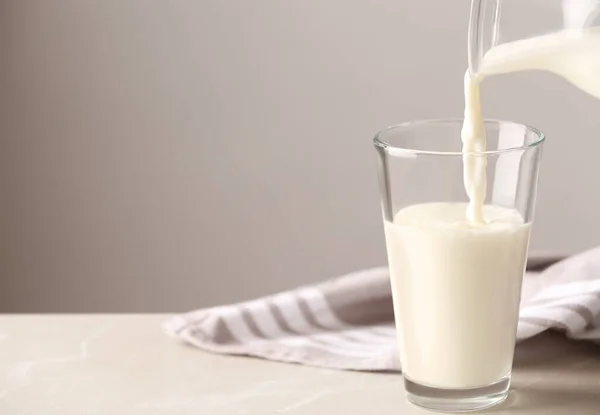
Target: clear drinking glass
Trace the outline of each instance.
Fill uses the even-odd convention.
[[[468,39],[469,59],[469,68],[471,73],[480,73],[484,55],[492,48],[507,43],[541,36],[563,31],[568,31],[570,36],[576,37],[587,31],[600,29],[600,0],[472,0]]]
[[[439,411],[471,411],[485,408],[504,401],[508,393],[515,341],[521,286],[534,210],[539,166],[544,135],[534,128],[510,122],[486,120],[487,152],[467,155],[487,158],[487,195],[484,213],[488,224],[481,226],[469,225],[466,218],[467,197],[463,184],[463,156],[460,138],[462,119],[441,119],[409,122],[384,129],[373,139],[377,153],[380,188],[401,365],[408,399],[416,405]]]

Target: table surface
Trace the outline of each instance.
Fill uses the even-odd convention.
[[[365,414],[394,415],[431,413],[415,407],[404,400],[401,374],[365,373],[337,371],[270,362],[250,358],[218,356],[186,346],[163,334],[160,325],[169,315],[30,315],[32,316],[0,316],[0,413],[14,415],[147,415],[199,415],[331,414],[360,415]],[[498,414],[600,414],[600,347],[589,343],[567,341],[558,334],[546,334],[517,346],[512,393],[505,404],[488,412]]]

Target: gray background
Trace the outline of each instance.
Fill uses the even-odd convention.
[[[357,269],[386,263],[371,138],[381,127],[414,118],[460,116],[462,112],[462,79],[465,68],[469,1],[227,0],[0,0],[0,311],[175,311],[239,300],[319,280]],[[519,74],[487,80],[483,87],[486,116],[526,122],[548,132],[533,242],[533,249],[572,253],[600,242],[597,221],[600,197],[597,191],[600,103],[549,74]]]

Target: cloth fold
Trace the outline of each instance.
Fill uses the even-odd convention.
[[[164,328],[167,333],[199,348],[216,353],[245,355],[280,361],[332,368],[358,370],[401,370],[396,348],[392,297],[387,267],[381,267],[357,272],[316,284],[246,302],[198,310],[178,316],[166,322]],[[600,247],[558,262],[558,257],[545,255],[530,258],[524,280],[517,336],[517,342],[551,329],[563,331],[570,338],[600,341]]]

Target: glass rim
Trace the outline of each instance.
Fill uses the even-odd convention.
[[[484,119],[484,125],[511,125],[521,127],[528,131],[533,133],[537,138],[529,144],[502,149],[488,150],[481,152],[446,151],[426,150],[421,150],[394,145],[384,140],[383,136],[391,131],[401,129],[408,130],[412,128],[432,124],[463,124],[464,118],[436,118],[434,119],[424,119],[408,121],[387,127],[377,133],[373,139],[373,143],[377,147],[387,151],[391,150],[395,153],[412,156],[426,155],[443,156],[462,156],[466,155],[485,156],[492,156],[521,151],[526,151],[539,146],[545,141],[546,137],[544,133],[537,128],[517,122],[493,119]]]

